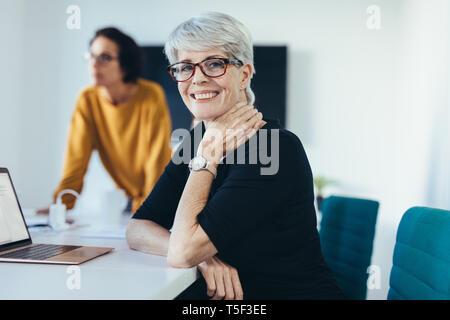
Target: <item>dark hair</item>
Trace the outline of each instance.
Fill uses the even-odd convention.
[[[116,28],[112,27],[108,27],[97,30],[94,36],[89,43],[90,46],[96,38],[102,36],[107,38],[115,42],[119,49],[119,63],[121,68],[124,73],[123,81],[127,83],[128,82],[136,82],[140,76],[142,72],[143,64],[143,55],[142,50],[131,37],[125,34],[121,31]]]

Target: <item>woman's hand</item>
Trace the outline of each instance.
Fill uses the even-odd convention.
[[[201,155],[210,161],[217,164],[224,157],[229,153],[235,150],[253,136],[265,123],[262,119],[262,114],[252,105],[242,102],[237,104],[227,112],[209,123],[205,133],[197,151],[197,155]]]
[[[36,210],[36,214],[48,215],[49,213],[49,207],[45,207],[45,208],[38,209]]]
[[[198,265],[198,270],[202,273],[207,285],[207,295],[213,298],[211,300],[220,300],[224,298],[227,300],[243,300],[243,292],[238,273],[235,268],[223,262],[215,256],[213,256]]]

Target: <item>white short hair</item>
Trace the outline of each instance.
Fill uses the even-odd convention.
[[[170,64],[177,62],[177,54],[178,50],[194,51],[205,51],[213,49],[217,49],[223,51],[231,57],[241,60],[245,64],[251,64],[253,72],[252,77],[255,72],[253,57],[253,45],[251,35],[246,26],[236,19],[226,14],[215,12],[208,12],[196,17],[194,17],[180,24],[169,36],[164,49],[165,54],[168,59]],[[250,87],[250,80],[246,89],[247,100],[249,104],[253,104],[255,100],[255,96]]]

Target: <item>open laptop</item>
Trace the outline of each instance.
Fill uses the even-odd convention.
[[[53,264],[79,264],[107,253],[113,250],[113,248],[79,246],[69,245],[41,244],[37,244],[33,243],[24,219],[22,211],[11,179],[9,172],[6,168],[0,168],[0,262],[40,263]]]

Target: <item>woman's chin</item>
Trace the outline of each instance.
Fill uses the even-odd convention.
[[[195,119],[198,121],[210,121],[214,119],[215,118],[209,117],[199,116],[195,116]]]
[[[98,79],[94,78],[91,81],[92,86],[99,87],[104,86],[105,84],[104,82]]]
[[[209,121],[214,119],[221,115],[216,113],[218,112],[207,112],[201,111],[199,112],[193,112],[193,114],[197,120],[202,121]]]
[[[204,108],[199,108],[195,110],[191,109],[191,113],[195,116],[196,119],[204,121],[211,121],[224,114],[227,110],[220,109],[216,107],[214,108],[207,108],[209,109],[202,107]]]

